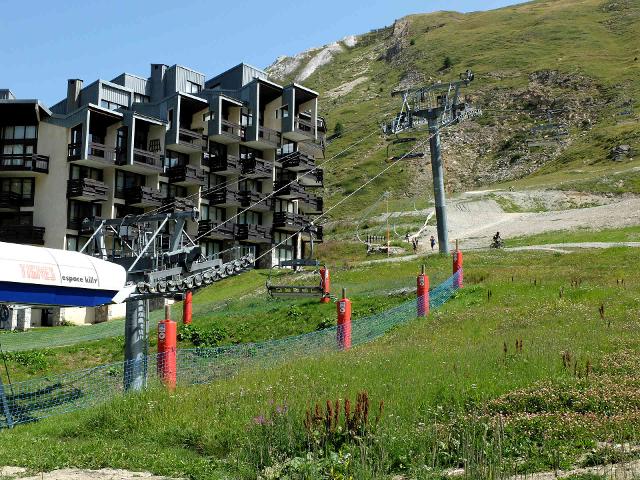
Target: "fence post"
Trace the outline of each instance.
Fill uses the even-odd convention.
[[[177,347],[177,324],[170,319],[170,305],[165,305],[165,320],[160,321],[158,325],[158,358],[157,367],[159,377],[169,390],[174,390],[176,386],[177,374]]]
[[[342,298],[337,303],[337,342],[339,350],[349,350],[351,346],[351,301],[346,298],[346,289],[342,288]]]
[[[457,272],[460,272],[457,278],[454,283],[457,288],[463,288],[463,256],[461,252],[458,247],[458,240],[456,240],[456,248],[453,254],[453,272],[454,276]]]
[[[322,296],[320,300],[321,303],[330,303],[330,273],[328,268],[322,267],[320,270],[321,280]]]
[[[192,291],[188,290],[185,295],[183,303],[183,324],[188,325],[192,324]]]
[[[426,317],[429,313],[429,277],[425,273],[425,265],[422,265],[421,274],[417,278],[417,317]]]

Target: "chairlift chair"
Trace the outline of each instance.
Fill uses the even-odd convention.
[[[313,238],[313,225],[309,225],[306,230],[310,233],[310,250],[308,258],[294,259],[282,261],[271,267],[266,283],[266,289],[270,296],[276,298],[307,297],[322,297],[324,292],[323,288],[321,270],[327,267],[318,260],[313,258],[314,243]],[[274,275],[276,271],[283,268],[289,268],[299,272],[304,271],[311,273],[318,278],[318,283],[314,285],[310,284],[300,285],[295,285],[290,283],[274,284]]]

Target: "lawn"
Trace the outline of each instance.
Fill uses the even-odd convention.
[[[441,478],[443,468],[466,466],[469,478],[499,478],[500,473],[548,470],[579,464],[613,461],[621,457],[614,449],[596,447],[596,441],[640,442],[638,407],[640,330],[638,324],[638,258],[635,250],[622,248],[559,255],[542,252],[476,252],[465,255],[465,289],[426,320],[417,320],[396,328],[378,341],[343,352],[312,357],[295,357],[268,367],[256,367],[210,385],[178,389],[174,394],[156,391],[133,395],[100,407],[3,432],[0,463],[24,465],[37,469],[71,466],[146,469],[161,474],[199,478],[343,478],[379,478],[399,474],[412,478]],[[403,263],[345,270],[339,278],[353,290],[355,312],[369,291],[381,297],[396,285],[413,285],[416,263]],[[357,422],[353,420],[357,392],[367,392],[358,403],[368,406],[366,422],[362,412]],[[431,267],[444,274],[449,268],[449,259],[441,259]],[[350,423],[344,424],[345,400],[351,400]],[[331,400],[332,420],[326,420],[326,400]],[[46,449],[29,448],[35,443],[48,445]],[[336,399],[341,413],[334,416]]]

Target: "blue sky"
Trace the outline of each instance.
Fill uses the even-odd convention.
[[[150,63],[181,64],[202,72],[208,78],[242,61],[264,68],[280,55],[297,53],[308,48],[325,44],[351,34],[356,34],[391,24],[393,20],[408,14],[442,10],[470,11],[491,9],[520,2],[509,0],[451,0],[447,1],[391,0],[235,0],[146,1],[136,0],[38,0],[34,1],[0,0],[0,40],[3,47],[0,59],[0,88],[9,88],[20,98],[39,98],[49,105],[65,96],[67,78],[80,78],[89,83],[98,78],[109,79],[124,71],[148,77]]]

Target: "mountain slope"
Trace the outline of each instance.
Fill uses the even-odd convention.
[[[321,108],[331,128],[339,121],[345,128],[345,135],[329,147],[328,157],[379,128],[379,124],[399,110],[402,100],[389,94],[404,88],[451,80],[469,67],[476,73],[476,79],[464,92],[473,106],[483,108],[484,116],[450,128],[442,136],[449,192],[521,178],[540,184],[589,178],[589,165],[610,162],[613,170],[621,167],[609,158],[611,148],[626,143],[637,151],[640,144],[637,112],[629,113],[640,92],[637,77],[640,69],[640,0],[543,0],[486,12],[464,14],[449,12],[413,15],[398,20],[392,25],[292,57],[282,57],[267,69],[276,80],[301,80],[321,93]],[[335,213],[334,218],[348,218],[386,190],[393,192],[393,202],[400,206],[424,200],[431,188],[428,155],[423,159],[404,161],[357,195],[357,199]],[[327,164],[327,196],[337,198],[352,191],[383,168],[385,157],[403,152],[392,148],[387,152],[385,139],[377,132],[347,154]],[[531,128],[551,123],[570,134],[546,145],[530,148],[527,141],[537,139]],[[629,156],[618,158],[635,166]],[[452,66],[444,69],[447,56]],[[548,119],[547,110],[556,112]]]

